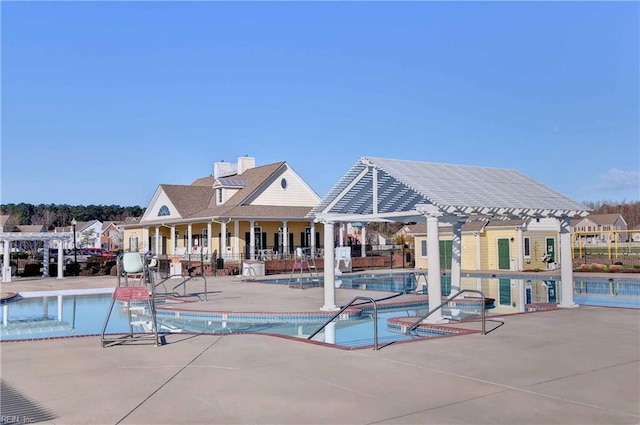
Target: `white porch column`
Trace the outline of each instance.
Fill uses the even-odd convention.
[[[239,220],[235,220],[234,223],[233,244],[233,253],[237,253],[239,256],[240,250],[240,236],[239,238],[240,232],[240,224]]]
[[[461,232],[462,226],[466,219],[461,217],[460,219],[453,222],[452,254],[451,275],[451,286],[450,295],[452,295],[461,289]]]
[[[519,225],[516,229],[517,231],[517,248],[518,254],[517,267],[517,271],[523,271],[524,269],[524,262],[523,239],[523,233],[522,229]]]
[[[311,220],[310,227],[310,233],[311,231],[310,238],[310,254],[312,258],[316,258],[316,245],[315,232],[316,234],[315,227],[315,222]]]
[[[250,220],[250,241],[249,246],[247,249],[249,252],[249,258],[252,260],[256,259],[255,258],[255,227],[254,229],[255,224],[255,220]]]
[[[191,254],[192,252],[192,244],[193,246],[192,237],[192,223],[188,223],[187,232],[187,245],[186,250],[187,254]]]
[[[364,223],[363,224],[361,228],[361,257],[366,257],[366,227]]]
[[[170,229],[170,247],[169,252],[171,255],[175,255],[176,251],[176,241],[175,226],[171,226]]]
[[[226,244],[227,238],[226,239],[227,231],[227,223],[223,221],[221,222],[220,251],[220,258],[227,259],[226,252],[227,254],[227,248]]]
[[[58,243],[58,248],[57,269],[57,279],[63,279],[64,277],[63,268],[64,270],[64,249],[62,248],[63,244],[63,240],[59,240]]]
[[[344,227],[347,225],[344,223],[340,223],[339,226],[339,246],[344,246],[345,236],[345,231]]]
[[[282,225],[283,245],[283,252],[282,254],[286,256],[290,253],[289,242],[289,240],[288,221],[282,221]]]
[[[559,235],[560,249],[561,281],[561,302],[558,306],[568,308],[573,307],[577,307],[578,305],[574,303],[573,294],[573,272],[571,246],[570,223],[570,217],[564,217],[559,219],[560,229]]]
[[[335,304],[335,257],[334,234],[334,223],[326,220],[324,223],[324,304],[321,308],[322,311],[332,311],[338,309]]]
[[[208,254],[210,254],[211,255],[213,251],[212,242],[212,224],[210,220],[207,224],[207,242]]]
[[[147,227],[143,227],[142,230],[142,248],[143,246],[142,252],[144,253],[148,252],[150,248],[149,245],[149,228]]]
[[[2,282],[11,282],[11,278],[10,255],[10,243],[7,239],[5,242],[4,240],[3,253],[2,278]]]
[[[438,216],[434,214],[426,215],[427,227],[428,278],[428,299],[430,312],[441,304],[442,300],[441,279],[440,251],[439,248],[439,233]],[[442,323],[444,321],[441,308],[425,319],[425,323]]]
[[[160,253],[160,228],[158,225],[155,229],[155,249],[154,253],[155,255],[159,255]]]

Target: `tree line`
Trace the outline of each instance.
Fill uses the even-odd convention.
[[[15,224],[22,225],[45,225],[49,230],[58,227],[69,226],[73,217],[78,221],[98,220],[102,222],[109,221],[123,221],[131,217],[141,217],[146,209],[139,206],[95,205],[84,206],[80,205],[73,206],[69,205],[44,204],[36,205],[25,203],[0,205],[0,211],[2,215],[11,215]],[[596,201],[594,202],[582,202],[585,206],[592,210],[592,214],[601,214],[620,213],[627,223],[629,229],[640,229],[640,202],[626,202],[618,203],[610,201]]]
[[[124,221],[128,218],[133,217],[141,217],[146,209],[139,206],[97,205],[69,205],[43,204],[35,205],[26,203],[12,204],[0,204],[0,213],[3,215],[11,215],[13,223],[17,225],[44,225],[50,230],[59,227],[70,226],[73,219],[79,222],[84,222],[93,220],[97,220],[101,222],[112,221]]]

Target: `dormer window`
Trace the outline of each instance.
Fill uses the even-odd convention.
[[[223,202],[223,190],[222,188],[218,188],[217,190],[218,198],[218,204],[222,204]]]
[[[170,211],[168,207],[165,205],[164,205],[159,209],[158,216],[168,216],[170,215]]]

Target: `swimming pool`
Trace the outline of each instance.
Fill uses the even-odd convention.
[[[100,334],[111,300],[112,287],[94,291],[59,291],[42,296],[26,293],[22,299],[2,304],[3,322],[0,328],[0,341],[91,335]],[[307,315],[298,318],[290,316],[274,318],[273,314],[244,316],[240,314],[221,317],[220,313],[186,312],[164,311],[160,308],[157,315],[159,331],[219,334],[240,333],[265,333],[304,338],[316,331],[327,320],[327,314]],[[477,276],[464,275],[461,279],[461,287],[480,290],[488,297],[496,299],[490,314],[497,315],[535,311],[538,306],[561,302],[560,281],[542,276],[536,279],[522,276],[513,277]],[[640,308],[640,279],[603,279],[581,278],[574,281],[574,299],[577,304],[633,308]],[[345,320],[338,320],[313,339],[350,347],[372,345],[373,327],[372,311],[364,309],[361,314]],[[373,291],[402,292],[417,285],[415,273],[341,276],[335,286]],[[388,319],[401,316],[417,316],[423,314],[429,306],[407,306],[390,310],[379,310],[378,315],[379,344],[417,338],[404,335],[395,327],[388,323]],[[111,316],[106,333],[121,333],[128,331],[128,317],[124,306],[119,306]],[[450,276],[442,276],[442,294],[448,294],[451,290]],[[290,284],[289,279],[263,281],[272,284]],[[453,304],[442,313],[451,314],[451,309],[462,310]],[[148,313],[141,309],[137,313],[143,321]],[[421,336],[434,336],[442,334],[434,330],[431,335],[427,334]],[[466,312],[455,311],[463,317]]]
[[[77,293],[67,294],[62,291],[57,295],[24,298],[3,304],[3,324],[0,328],[1,341],[65,337],[100,334],[112,297],[111,293],[81,295]],[[191,312],[183,310],[179,312],[157,309],[158,328],[160,332],[223,334],[242,333],[261,333],[306,338],[317,330],[327,319],[327,314],[273,319],[267,312],[263,317],[253,314],[249,317],[239,313],[235,316],[231,315],[224,320],[220,320],[220,313]],[[372,345],[373,317],[370,310],[363,309],[362,313],[347,320],[338,320],[316,336],[314,340],[352,348]],[[414,316],[424,314],[427,309],[398,308],[378,312],[379,344],[442,335],[442,331],[422,332],[418,336],[402,335],[392,326],[387,326],[387,319],[400,316]],[[128,333],[128,316],[125,303],[117,302],[106,329],[106,334]],[[137,322],[147,322],[151,320],[148,309],[133,309],[133,319]],[[144,326],[134,326],[136,332],[145,332]]]

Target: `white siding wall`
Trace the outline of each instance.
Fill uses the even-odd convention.
[[[165,193],[162,190],[153,204],[149,206],[148,211],[149,212],[145,212],[146,219],[151,220],[156,220],[159,218],[165,218],[169,219],[174,218],[181,218],[177,211]],[[160,209],[165,204],[169,209],[170,215],[166,216],[158,217],[158,213]]]
[[[309,188],[306,184],[301,181],[297,174],[288,169],[280,176],[250,204],[256,205],[291,206],[305,206],[312,207],[317,205],[319,201],[318,197]],[[283,177],[287,182],[287,187],[283,189],[281,183]]]

